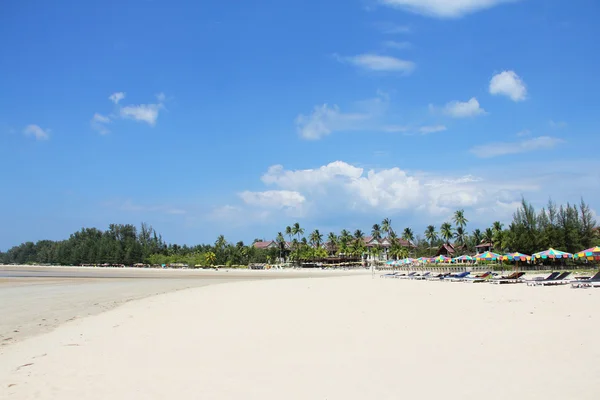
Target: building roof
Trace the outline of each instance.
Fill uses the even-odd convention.
[[[390,238],[388,237],[381,238],[380,240],[375,240],[376,243],[372,243],[375,239],[371,236],[367,236],[363,238],[363,239],[367,247],[376,245],[377,244],[383,247],[389,247],[390,245]],[[404,247],[417,247],[411,242],[401,238],[396,239],[399,244]]]
[[[474,247],[478,248],[489,247],[490,247],[493,245],[490,243],[482,243],[480,244]]]

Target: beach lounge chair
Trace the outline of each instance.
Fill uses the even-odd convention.
[[[547,286],[562,285],[570,283],[570,279],[567,278],[572,274],[571,271],[566,271],[557,276],[555,279],[549,281],[543,282],[540,283],[541,286]]]
[[[393,273],[389,273],[381,275],[380,274],[380,278],[393,278],[399,275],[401,273],[399,272],[395,272]]]
[[[472,276],[468,276],[464,278],[463,277],[463,282],[478,283],[485,282],[493,277],[493,273],[489,271],[482,274],[477,275],[470,277]]]
[[[572,280],[571,283],[572,288],[583,288],[596,287],[600,287],[600,271],[593,276],[589,278],[585,279],[580,279]]]
[[[442,280],[451,282],[454,281],[459,281],[467,277],[470,273],[471,272],[464,271],[466,272],[455,273],[457,274],[452,274],[443,278],[442,279]]]
[[[499,284],[510,284],[519,283],[523,281],[521,278],[526,273],[522,272],[513,272],[513,273],[507,276],[502,276],[499,278],[488,279],[490,283]]]
[[[429,280],[433,281],[442,279],[446,276],[451,275],[448,273],[436,273],[438,274],[434,274],[427,277],[426,279]]]
[[[529,280],[525,280],[526,284],[529,286],[534,286],[542,282],[545,282],[553,280],[557,278],[560,274],[559,272],[552,272],[551,274],[544,278],[536,278]]]
[[[400,279],[409,279],[413,277],[415,274],[416,276],[416,271],[412,271],[414,272],[409,272],[408,274],[400,276],[397,277]]]
[[[431,274],[432,273],[428,271],[420,275],[415,275],[409,279],[420,280],[424,280],[428,278]]]

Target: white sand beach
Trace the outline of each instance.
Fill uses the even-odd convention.
[[[566,287],[527,287],[523,285],[499,285],[388,280],[361,276],[237,282],[189,289],[132,301],[104,313],[64,323],[56,329],[3,347],[0,357],[0,399],[397,399],[401,398],[438,399],[599,399],[600,351],[596,343],[600,325],[600,290],[577,290]]]

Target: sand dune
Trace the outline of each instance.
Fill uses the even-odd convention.
[[[600,326],[600,290],[575,290],[565,287],[532,288],[521,285],[502,286],[372,279],[368,276],[241,282],[179,291],[129,303],[99,315],[70,322],[49,333],[6,346],[0,360],[0,394],[9,399],[200,399],[387,399],[410,398],[477,399],[597,399],[600,395],[597,379],[600,374],[600,351],[595,344]]]

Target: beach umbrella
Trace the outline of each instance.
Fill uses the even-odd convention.
[[[431,259],[427,257],[419,257],[416,261],[424,264],[427,263],[429,263]]]
[[[434,262],[436,263],[447,262],[451,261],[451,258],[447,257],[443,255],[441,255],[439,256],[434,258],[433,261]]]
[[[486,252],[481,254],[476,255],[475,258],[477,260],[494,261],[503,259],[502,258],[502,256],[496,253],[489,251]]]
[[[573,254],[556,250],[552,248],[548,249],[548,250],[536,253],[532,255],[532,258],[539,259],[551,259],[572,258]]]
[[[575,254],[574,255],[575,258],[591,260],[600,260],[600,247],[598,246],[592,248],[584,250]]]
[[[469,262],[474,260],[474,258],[470,256],[466,255],[461,255],[463,256],[456,257],[452,259],[453,262],[462,261],[464,262],[467,261]]]
[[[503,260],[514,261],[527,261],[531,260],[532,256],[524,254],[517,252],[514,253],[510,253],[503,256]]]

